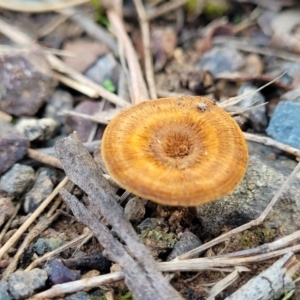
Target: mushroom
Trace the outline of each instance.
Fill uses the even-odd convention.
[[[111,120],[106,129],[102,141],[102,155],[109,174],[120,186],[136,195],[164,205],[177,206],[197,206],[219,198],[231,192],[243,178],[246,168],[248,156],[247,146],[242,132],[237,124],[226,111],[214,104],[214,102],[205,98],[196,96],[183,96],[176,98],[165,98],[143,102],[125,110]]]

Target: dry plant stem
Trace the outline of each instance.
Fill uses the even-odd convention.
[[[79,5],[89,2],[89,0],[83,0],[61,1],[53,1],[49,2],[29,1],[22,2],[14,1],[0,0],[0,7],[10,10],[22,12],[29,12],[34,13],[32,12],[38,13],[51,11],[61,9],[72,6]]]
[[[144,6],[141,0],[134,0],[135,5],[138,13],[139,21],[141,29],[145,60],[145,72],[151,99],[156,99],[157,97],[155,82],[154,75],[154,71],[152,59],[150,40],[150,30],[148,21],[146,19],[146,13],[144,7]]]
[[[134,258],[127,257],[132,263],[128,265],[127,261],[122,263],[127,265],[123,272],[133,272],[133,276],[138,269],[138,278],[131,282],[131,276],[128,277],[129,283],[134,284],[134,289],[136,293],[143,290],[136,280],[140,279],[139,283],[143,282],[142,287],[146,282],[147,290],[151,291],[151,295],[143,294],[142,299],[148,299],[147,297],[159,299],[165,299],[166,295],[175,299],[182,299],[179,295],[163,278],[162,274],[157,271],[154,260],[151,256],[147,248],[141,243],[132,226],[125,217],[122,209],[117,203],[114,194],[111,193],[111,189],[109,184],[102,174],[94,160],[91,157],[80,141],[76,133],[68,137],[57,142],[55,148],[60,158],[66,173],[69,174],[71,180],[87,193],[94,208],[99,210],[113,229],[126,244]],[[79,216],[88,217],[88,225],[91,229],[91,220],[96,221],[94,215],[89,212],[82,204],[78,203],[76,197],[75,199],[64,192],[64,199],[68,198],[73,204],[72,208],[74,215],[76,210],[80,205]],[[107,228],[97,221],[98,223],[97,231],[100,227],[104,230],[102,234],[98,235],[93,231],[96,236],[100,238],[102,246],[110,246],[116,242],[113,238],[106,234]],[[102,240],[105,232],[106,240]],[[110,251],[116,251],[109,248]],[[122,251],[123,247],[118,250]]]
[[[178,8],[186,4],[187,2],[187,0],[176,0],[172,1],[169,1],[164,4],[161,5],[151,12],[147,14],[146,18],[148,21],[158,17],[169,12]]]
[[[254,226],[257,226],[261,224],[272,209],[280,197],[282,193],[289,185],[293,179],[295,175],[299,172],[300,168],[300,161],[293,171],[275,194],[271,201],[266,208],[258,218],[232,230],[222,235],[203,245],[181,255],[174,259],[177,260],[182,260],[194,257],[204,251],[210,248],[219,243],[225,241],[229,237],[237,233],[241,232]]]
[[[75,90],[80,92],[85,95],[90,97],[91,98],[97,98],[99,95],[96,90],[82,83],[67,76],[61,74],[57,72],[53,72],[54,77],[58,79],[60,82],[69,87]]]
[[[38,37],[40,38],[44,37],[49,34],[54,30],[61,24],[65,22],[69,17],[67,16],[62,15],[58,15],[53,18],[51,18],[51,20],[42,26],[38,31]]]
[[[246,257],[232,258],[214,257],[208,258],[204,257],[184,260],[180,260],[168,262],[163,262],[158,264],[159,270],[165,272],[182,272],[186,271],[187,272],[205,270],[216,270],[216,268],[241,267],[251,263],[256,263],[267,260],[272,259],[285,254],[289,252],[299,252],[300,248],[300,245],[293,246],[282,249],[268,253],[252,256]],[[243,268],[241,271],[245,271]]]
[[[234,257],[249,256],[257,254],[270,253],[268,252],[274,251],[287,246],[288,245],[292,243],[296,243],[300,238],[300,230],[297,231],[289,235],[279,239],[271,243],[267,243],[252,249],[243,250],[231,253],[218,255],[218,257],[222,257],[227,258]]]
[[[130,79],[132,103],[136,104],[142,101],[150,99],[149,97],[145,82],[144,81],[140,65],[138,60],[137,55],[124,27],[123,23],[118,14],[113,10],[109,9],[107,12],[107,15],[112,26],[114,34],[118,37],[119,42],[123,44],[130,75]]]
[[[208,296],[207,300],[215,300],[215,297],[219,294],[225,289],[229,286],[233,284],[235,281],[239,279],[239,272],[236,270],[215,284],[211,290],[210,289],[209,298]]]
[[[73,111],[65,110],[60,113],[63,115],[68,115],[80,117],[84,119],[90,120],[100,124],[108,125],[109,121],[107,118],[106,120],[99,117],[89,115],[81,113],[80,113]]]
[[[98,41],[107,45],[114,54],[115,55],[117,55],[118,51],[117,43],[114,37],[113,37],[103,28],[98,24],[97,24],[89,17],[82,13],[82,11],[79,11],[73,8],[69,8],[58,12],[62,14],[69,17],[80,26],[83,28],[88,35]]]
[[[47,253],[41,257],[40,257],[32,262],[25,270],[25,271],[29,271],[45,262],[46,261],[50,258],[51,258],[66,250],[75,246],[87,237],[91,235],[93,235],[89,232],[83,234],[69,242],[58,248],[52,251]]]
[[[47,55],[48,60],[52,67],[58,71],[66,74],[75,80],[84,85],[84,84],[93,89],[97,92],[98,96],[100,96],[104,98],[112,103],[116,105],[124,108],[129,106],[128,102],[120,98],[116,95],[110,92],[80,73],[72,69],[65,64],[59,59],[56,57],[52,55]]]
[[[62,169],[62,166],[59,160],[59,159],[56,158],[47,154],[46,154],[34,149],[28,148],[27,152],[27,156],[34,160],[53,167],[56,168]]]
[[[214,45],[226,44],[227,46],[231,46],[242,51],[260,54],[263,55],[272,56],[286,60],[290,61],[299,62],[300,62],[300,60],[299,55],[298,55],[281,50],[275,50],[268,47],[262,48],[264,47],[250,46],[252,44],[248,42],[250,41],[242,42],[241,43],[241,39],[231,38],[227,36],[225,37],[224,37],[219,36],[214,38],[212,42],[213,42]]]
[[[230,296],[225,299],[228,300],[240,300],[263,299],[277,299],[279,295],[283,295],[287,292],[295,288],[295,284],[293,282],[293,276],[300,267],[300,262],[298,261],[293,253],[288,253],[277,261],[270,267],[257,276],[253,278],[244,285],[238,290]]]
[[[59,59],[55,56],[50,54],[45,54],[52,68],[60,72],[67,74],[72,78],[82,84],[84,84],[93,89],[97,94],[97,96],[101,96],[111,102],[121,107],[128,107],[129,103],[120,98],[116,95],[108,91],[85,76],[69,67],[65,64]],[[37,46],[34,40],[33,40],[22,32],[17,28],[9,24],[0,17],[0,31],[6,36],[16,43],[23,45],[31,46],[33,45]]]
[[[65,185],[68,181],[68,177],[65,177],[60,183],[53,191],[43,202],[32,214],[25,222],[15,233],[0,249],[0,260],[6,252],[18,241],[21,236],[29,227],[44,210],[51,202],[58,193],[61,188],[65,186]]]
[[[300,150],[298,149],[279,142],[268,137],[258,135],[244,132],[244,137],[245,135],[246,140],[255,142],[263,144],[267,146],[275,147],[276,148],[286,152],[300,158]]]
[[[1,242],[3,238],[8,230],[12,222],[16,216],[19,210],[23,203],[23,200],[22,202],[20,198],[16,206],[15,207],[14,213],[13,214],[10,218],[6,223],[1,232],[0,237],[0,244],[1,246]]]
[[[64,296],[65,294],[72,293],[82,290],[90,289],[99,287],[101,285],[105,285],[119,281],[124,278],[124,274],[121,272],[116,272],[105,275],[97,276],[90,278],[85,279],[71,282],[63,284],[59,284],[55,285],[51,288],[43,292],[36,294],[30,299],[40,299],[60,297]]]
[[[55,214],[48,218],[42,218],[29,232],[22,243],[18,248],[17,252],[14,256],[8,267],[5,270],[2,276],[2,279],[6,279],[9,275],[15,271],[20,258],[23,254],[26,248],[28,248],[30,244],[34,239],[38,237],[41,232],[48,228],[51,223],[60,215],[60,211],[57,211]]]

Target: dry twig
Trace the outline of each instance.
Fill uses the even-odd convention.
[[[142,101],[150,99],[149,97],[145,82],[144,81],[140,65],[135,51],[131,41],[126,31],[125,30],[124,25],[118,14],[113,10],[109,9],[107,12],[107,15],[111,24],[112,24],[114,34],[116,35],[119,41],[123,46],[128,66],[130,75],[130,84],[131,88],[130,89],[132,101],[133,104],[136,104]]]
[[[152,59],[150,40],[150,30],[148,21],[146,19],[146,14],[145,9],[141,0],[134,0],[134,1],[138,14],[140,25],[142,36],[143,45],[145,61],[145,72],[149,89],[149,91],[151,99],[156,99],[157,97],[155,82],[154,75],[154,71]]]
[[[172,0],[174,1],[169,1],[161,5],[154,10],[148,13],[147,12],[146,19],[149,21],[160,16],[178,8],[186,4],[187,2],[187,0]]]
[[[27,151],[27,156],[34,160],[53,167],[56,168],[62,169],[62,166],[60,162],[57,158],[39,151],[34,149],[29,148]]]
[[[244,132],[244,137],[245,135],[246,140],[255,142],[263,144],[267,146],[275,147],[276,148],[286,152],[300,158],[300,150],[298,149],[279,142],[277,142],[277,141],[265,136],[261,136],[254,134]]]
[[[26,236],[21,245],[19,246],[17,251],[12,260],[2,275],[2,279],[6,279],[9,275],[15,271],[20,258],[23,254],[26,248],[28,248],[30,244],[34,239],[38,237],[40,233],[46,229],[60,214],[60,211],[55,211],[57,212],[50,217],[48,218],[42,218],[29,232]]]

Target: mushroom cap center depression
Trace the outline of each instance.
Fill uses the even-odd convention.
[[[174,122],[171,124],[166,124],[162,127],[160,127],[153,131],[153,134],[149,140],[149,151],[153,153],[153,159],[160,163],[164,164],[167,167],[173,167],[179,169],[183,169],[187,168],[192,165],[203,152],[203,146],[199,137],[196,132],[190,128],[178,124],[174,124]]]

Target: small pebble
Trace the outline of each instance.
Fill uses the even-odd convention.
[[[40,256],[46,253],[46,252],[50,252],[58,248],[66,243],[65,241],[57,238],[39,238],[36,242],[34,246],[35,252]]]
[[[211,72],[215,76],[219,75],[225,72],[233,72],[238,70],[244,66],[245,62],[242,54],[233,48],[227,46],[225,47],[215,47],[204,54],[197,66],[202,70]]]
[[[202,245],[202,243],[200,239],[197,236],[190,232],[184,232],[180,238],[181,239],[177,242],[175,244],[173,249],[169,255],[167,259],[167,260],[171,260],[180,255],[193,249]]]
[[[60,113],[66,110],[72,110],[73,106],[74,100],[71,94],[68,92],[64,90],[58,89],[53,94],[47,103],[46,108],[45,106],[44,118],[51,118],[53,119],[60,125],[64,123],[66,116]]]
[[[66,300],[91,300],[91,298],[88,293],[84,292],[85,291],[81,291],[79,292],[78,292],[64,298]]]
[[[157,222],[156,218],[147,218],[141,222],[137,227],[137,230],[138,228],[139,232],[141,232],[145,230],[151,230],[155,229],[158,225],[158,220]]]
[[[56,121],[54,119],[50,118],[43,118],[39,119],[31,118],[20,118],[15,127],[16,127],[17,131],[22,134],[31,141],[37,140],[40,141],[46,141],[52,138],[56,130],[58,125]]]
[[[277,141],[299,149],[300,149],[300,123],[299,119],[300,113],[300,103],[287,101],[285,102],[279,102],[275,109],[271,119],[268,127],[266,131],[269,136],[273,138]]]
[[[26,195],[25,197],[24,208],[25,212],[28,213],[35,211],[36,208],[52,193],[54,185],[51,179],[51,176],[53,176],[53,172],[57,172],[53,169],[43,167],[38,170],[36,180],[33,186],[30,190]]]
[[[8,284],[6,280],[1,280],[0,283],[0,299],[3,300],[12,300],[12,299],[8,292]]]
[[[17,271],[9,276],[7,282],[8,280],[8,290],[12,297],[17,300],[22,299],[27,299],[37,290],[45,287],[46,281],[48,277],[46,271],[37,268],[30,271]]]
[[[0,109],[9,114],[20,116],[26,115],[29,116],[34,116],[43,104],[53,92],[53,89],[57,82],[52,75],[52,71],[43,52],[34,50],[35,51],[25,52],[5,53],[0,56],[0,76],[1,80],[0,99]]]
[[[51,259],[46,263],[45,268],[49,277],[49,280],[52,285],[64,283],[77,280],[80,279],[80,271],[71,270],[64,265],[61,260],[57,259]]]
[[[10,123],[4,122],[0,122],[0,147],[1,151],[0,160],[0,174],[4,173],[7,170],[16,162],[21,159],[25,156],[29,147],[29,140],[22,135],[18,133]]]
[[[15,196],[20,196],[33,182],[35,178],[35,173],[33,168],[32,167],[20,164],[14,164],[13,167],[2,176],[0,182],[0,190],[5,191],[8,195]]]
[[[73,269],[77,269],[81,268],[91,270],[98,270],[101,272],[108,272],[111,266],[111,261],[110,261],[103,256],[101,251],[97,251],[88,255],[86,255],[79,257],[68,259],[67,259],[63,261],[66,266]]]
[[[110,80],[115,87],[117,86],[120,71],[120,67],[113,55],[109,53],[100,57],[93,66],[90,67],[84,74],[95,82],[103,86],[105,82],[105,80]]]
[[[7,220],[12,216],[15,210],[15,207],[10,198],[0,198],[0,228],[6,221]]]
[[[125,216],[126,216],[128,220],[133,221],[137,221],[137,222],[141,221],[145,214],[145,205],[143,200],[138,197],[132,197],[127,203],[124,210]]]
[[[264,132],[266,128],[268,122],[266,113],[266,109],[265,100],[264,96],[260,92],[256,92],[253,94],[248,96],[241,101],[237,105],[242,109],[240,110],[246,109],[244,113],[243,113],[247,118],[256,132]],[[238,91],[238,96],[243,95],[257,90],[257,88],[247,84],[245,84],[240,87]]]

